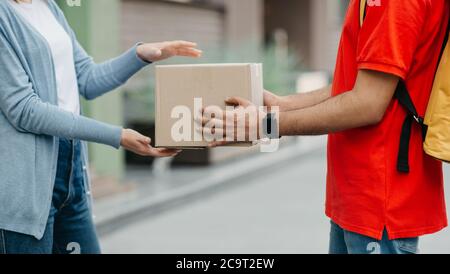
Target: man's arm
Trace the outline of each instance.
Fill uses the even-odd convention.
[[[351,91],[329,99],[319,104],[308,108],[280,113],[280,134],[283,136],[306,135],[320,135],[373,125],[378,124],[382,120],[387,109],[394,95],[399,79],[397,76],[374,71],[360,70],[356,81],[355,88]]]
[[[325,101],[331,97],[331,85],[326,87],[313,91],[305,93],[296,94],[282,97],[274,95],[273,93],[266,91],[264,95],[264,102],[266,106],[271,107],[277,106],[281,109],[279,110],[284,112],[296,110],[314,106],[321,103]]]

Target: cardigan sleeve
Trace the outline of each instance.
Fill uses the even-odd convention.
[[[0,110],[8,120],[12,126],[21,132],[83,140],[93,142],[109,145],[116,148],[120,147],[121,134],[122,130],[120,127],[113,126],[65,111],[54,105],[42,101],[36,93],[33,86],[30,78],[24,69],[16,53],[11,45],[2,32],[0,32],[0,75]]]
[[[81,46],[73,35],[74,55],[75,64],[77,75],[79,90],[81,95],[88,100],[94,99],[108,92],[117,88],[126,83],[129,78],[130,78],[149,63],[142,60],[137,56],[136,49],[138,45],[135,46],[120,56],[100,64],[95,64],[92,59]]]
[[[121,55],[104,63],[96,64],[79,43],[74,32],[68,23],[63,12],[55,2],[52,0],[48,2],[58,20],[68,33],[72,40],[75,65],[79,89],[81,95],[88,100],[94,99],[126,83],[129,78],[130,78],[140,70],[151,63],[144,61],[137,56],[136,49],[139,43]]]

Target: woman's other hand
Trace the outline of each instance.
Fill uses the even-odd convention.
[[[140,58],[148,62],[155,62],[164,60],[173,57],[177,56],[190,57],[196,58],[201,57],[202,51],[196,48],[197,44],[192,42],[184,41],[169,41],[171,42],[150,43],[142,44],[137,47],[137,53]]]
[[[141,156],[152,157],[169,157],[176,156],[180,151],[162,148],[155,148],[151,146],[151,138],[145,136],[133,130],[129,129],[123,129],[122,134],[121,145],[123,148]]]

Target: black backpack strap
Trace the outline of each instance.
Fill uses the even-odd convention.
[[[413,122],[415,122],[421,126],[422,130],[422,136],[425,141],[427,131],[427,127],[424,123],[424,118],[419,115],[406,87],[405,83],[401,80],[399,83],[395,93],[395,98],[399,101],[400,105],[406,109],[408,113],[403,124],[401,133],[399,149],[397,166],[397,170],[402,173],[409,173],[410,169],[409,164],[409,148]]]

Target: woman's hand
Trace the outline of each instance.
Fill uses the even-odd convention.
[[[196,58],[201,57],[202,51],[196,48],[197,44],[192,42],[184,41],[169,41],[171,42],[150,43],[142,44],[137,47],[137,55],[143,60],[149,62],[155,62],[164,60],[175,56],[192,57]]]
[[[175,156],[180,152],[175,150],[160,148],[162,149],[153,148],[151,145],[151,139],[133,130],[129,129],[123,129],[122,133],[121,146],[125,149],[142,156],[155,157],[170,157]]]

